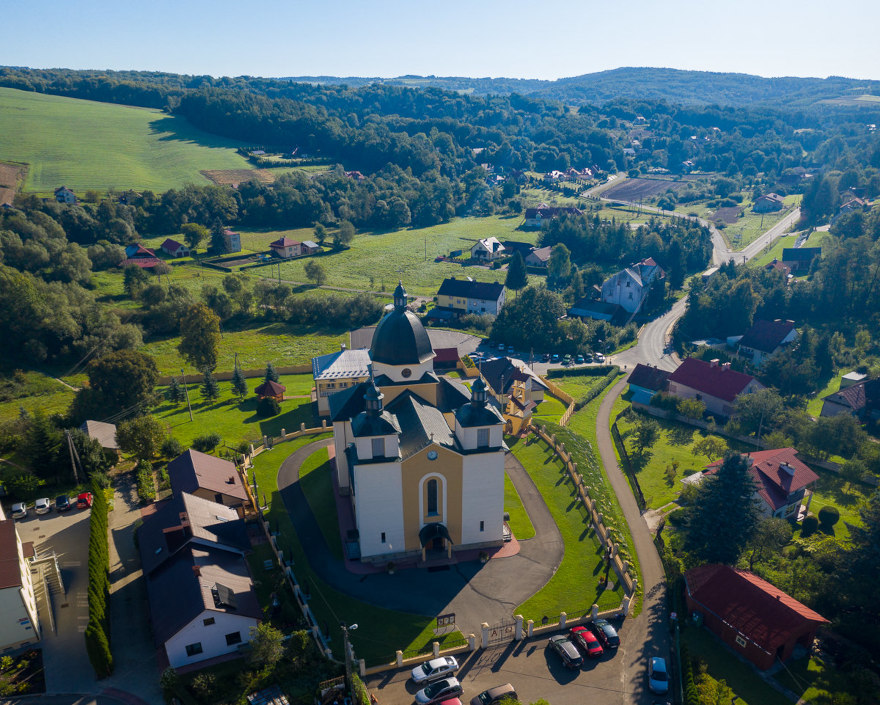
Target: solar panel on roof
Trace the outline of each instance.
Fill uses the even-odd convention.
[[[231,609],[236,609],[237,606],[235,594],[230,588],[219,583],[215,583],[212,593],[217,607],[227,607]]]

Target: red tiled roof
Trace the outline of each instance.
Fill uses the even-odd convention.
[[[155,257],[137,257],[135,258],[128,258],[118,265],[123,268],[130,265],[135,265],[145,269],[151,268],[157,266],[161,260]]]
[[[186,247],[181,243],[171,238],[167,238],[162,244],[160,248],[174,251]]]
[[[694,358],[688,358],[669,376],[669,381],[687,386],[704,394],[731,402],[756,378],[730,369],[725,369],[720,365],[713,367],[710,363]]]
[[[0,589],[21,586],[21,567],[19,561],[17,537],[13,519],[0,520]]]
[[[818,475],[799,459],[795,448],[785,448],[750,452],[748,455],[751,472],[758,486],[757,492],[774,511],[787,505],[787,500],[790,495],[818,480]],[[709,474],[714,473],[724,460],[718,460],[709,465]],[[786,464],[794,470],[793,475],[783,468]]]
[[[187,492],[191,494],[201,487],[215,493],[220,493],[246,501],[248,497],[234,464],[230,462],[195,450],[189,449],[168,464],[167,471],[170,478],[173,493],[176,497],[181,492]]]
[[[300,242],[286,237],[283,237],[271,243],[270,243],[269,247],[274,248],[284,248],[293,246],[300,245]]]
[[[865,409],[872,410],[880,407],[880,380],[864,380],[822,398],[833,403],[849,407],[853,412],[860,413]]]
[[[795,327],[794,322],[777,319],[773,321],[762,320],[756,321],[750,329],[745,333],[740,341],[741,346],[767,353],[771,353],[780,346],[785,338]]]
[[[685,573],[687,591],[692,599],[765,650],[772,653],[781,644],[785,643],[808,623],[828,623],[826,619],[773,585],[749,572],[718,564],[696,567]]]

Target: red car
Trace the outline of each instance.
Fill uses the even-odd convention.
[[[86,509],[92,506],[93,500],[93,496],[91,492],[85,492],[79,494],[77,498],[76,505],[77,509]]]
[[[579,645],[585,654],[592,658],[597,658],[601,657],[603,653],[603,649],[597,637],[589,630],[583,626],[578,626],[571,629],[571,637],[574,642]]]

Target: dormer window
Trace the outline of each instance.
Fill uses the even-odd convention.
[[[372,455],[374,458],[379,457],[385,457],[385,438],[371,438],[372,450]]]

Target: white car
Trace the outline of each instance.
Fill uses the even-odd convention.
[[[415,702],[419,705],[430,705],[459,696],[462,692],[462,687],[459,681],[455,677],[450,677],[432,683],[417,692],[414,697]]]
[[[12,515],[13,519],[24,519],[27,515],[27,506],[23,503],[17,503],[12,505],[11,510]]]
[[[457,660],[453,657],[441,657],[423,663],[412,669],[412,680],[416,683],[424,683],[453,674],[459,667]]]
[[[37,515],[49,513],[51,509],[51,500],[48,498],[40,498],[35,501],[35,511]]]

